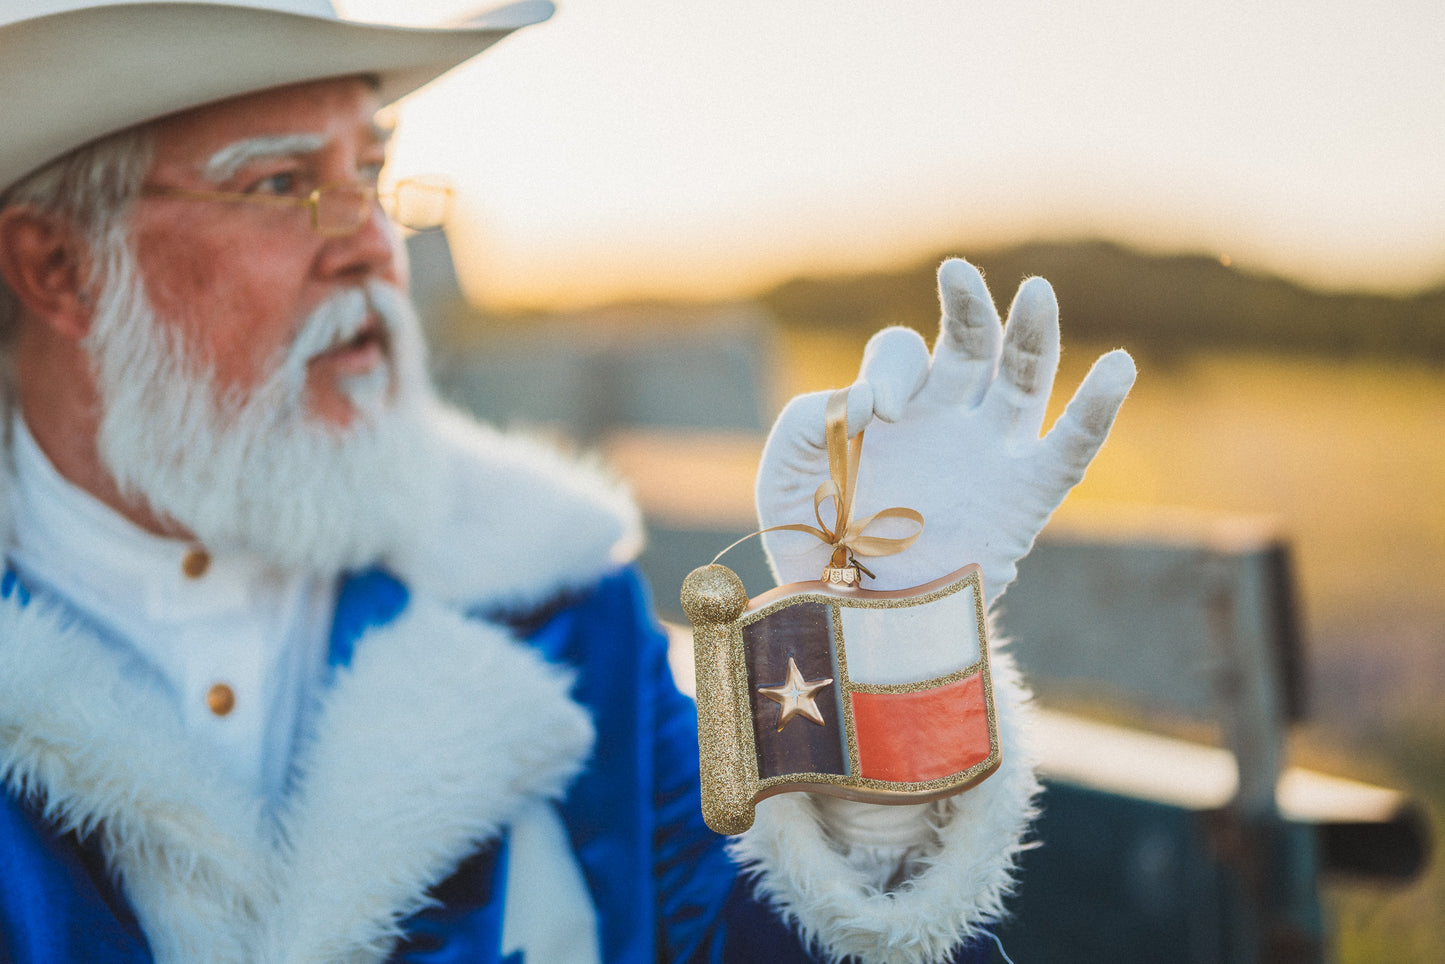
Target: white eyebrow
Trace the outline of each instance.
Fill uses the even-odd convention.
[[[222,148],[210,157],[203,166],[203,176],[215,183],[229,179],[250,163],[257,160],[297,157],[320,152],[326,145],[327,139],[324,135],[312,133],[264,135],[235,142]],[[394,125],[372,123],[373,139],[385,149],[394,135]]]
[[[203,166],[203,175],[213,182],[225,181],[256,160],[295,157],[319,152],[325,147],[326,139],[322,134],[296,134],[260,136],[235,142],[222,148],[210,157]]]

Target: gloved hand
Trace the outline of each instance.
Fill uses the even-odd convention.
[[[853,509],[855,520],[892,505],[913,508],[923,514],[926,526],[915,544],[898,555],[860,558],[876,578],[862,581],[866,589],[904,589],[935,579],[973,562],[981,564],[987,604],[992,602],[1016,576],[1017,564],[1067,493],[1078,483],[1103,442],[1136,375],[1133,359],[1120,349],[1100,357],[1047,437],[1039,437],[1059,358],[1058,307],[1051,286],[1039,277],[1021,284],[1004,329],[979,271],[956,258],[940,266],[941,331],[931,358],[922,338],[908,328],[889,328],[873,336],[865,350],[859,379],[849,391],[848,435],[866,429]],[[793,398],[776,421],[763,452],[755,491],[761,526],[814,522],[814,490],[829,477],[824,414],[829,391]],[[765,532],[764,547],[779,583],[818,579],[832,550],[805,532]],[[901,520],[879,520],[876,535],[906,535],[914,526]]]

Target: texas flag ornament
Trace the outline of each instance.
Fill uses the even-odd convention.
[[[979,568],[973,564],[932,582],[904,591],[871,591],[820,580],[783,585],[751,601],[733,571],[716,564],[695,570],[684,583],[681,601],[694,629],[704,819],[718,833],[737,834],[751,826],[757,800],[785,791],[808,790],[874,803],[919,803],[964,791],[990,775],[1001,761]],[[930,643],[910,648],[910,640]]]
[[[905,552],[921,534],[925,520],[913,509],[892,506],[853,521],[852,504],[864,433],[846,436],[847,389],[828,399],[825,427],[830,477],[814,491],[815,526],[798,522],[763,529],[811,533],[833,550],[819,580],[783,585],[751,601],[737,575],[717,562],[693,571],[682,586],[682,606],[694,628],[703,816],[717,833],[738,834],[752,826],[756,801],[784,791],[809,790],[874,803],[919,803],[964,791],[995,771],[1001,758],[989,661],[981,570],[973,564],[913,589],[881,591],[860,588],[861,576],[871,574],[858,558]],[[905,536],[869,535],[869,530],[884,519],[911,522],[917,529]],[[823,507],[832,502],[833,522],[825,522]]]

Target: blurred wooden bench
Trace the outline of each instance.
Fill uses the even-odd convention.
[[[1399,792],[1285,765],[1287,729],[1304,717],[1303,651],[1287,542],[1276,528],[1258,520],[1189,512],[1138,509],[1083,517],[1074,514],[1051,529],[1020,567],[1019,581],[1003,596],[999,623],[1045,705],[1114,705],[1143,714],[1201,724],[1219,734],[1218,746],[1046,711],[1039,733],[1047,791],[1038,849],[1027,857],[1016,919],[1004,930],[1005,944],[1023,960],[1320,961],[1328,955],[1317,886],[1323,875],[1338,874],[1376,881],[1407,880],[1421,872],[1430,846],[1425,812]]]

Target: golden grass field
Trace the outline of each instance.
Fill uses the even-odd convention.
[[[1087,503],[1147,503],[1268,516],[1280,522],[1293,547],[1305,635],[1310,720],[1295,737],[1294,755],[1306,763],[1407,789],[1431,806],[1438,835],[1445,803],[1445,635],[1445,370],[1395,361],[1326,359],[1303,356],[1210,353],[1159,359],[1138,355],[1140,377],[1104,450],[1059,514],[1077,512]],[[1425,880],[1405,888],[1383,889],[1333,884],[1326,891],[1334,932],[1333,960],[1344,962],[1445,961],[1445,873],[1436,860]],[[862,342],[795,330],[780,333],[779,383],[783,395],[844,385],[854,379]],[[1055,417],[1103,346],[1067,344],[1049,417]]]

